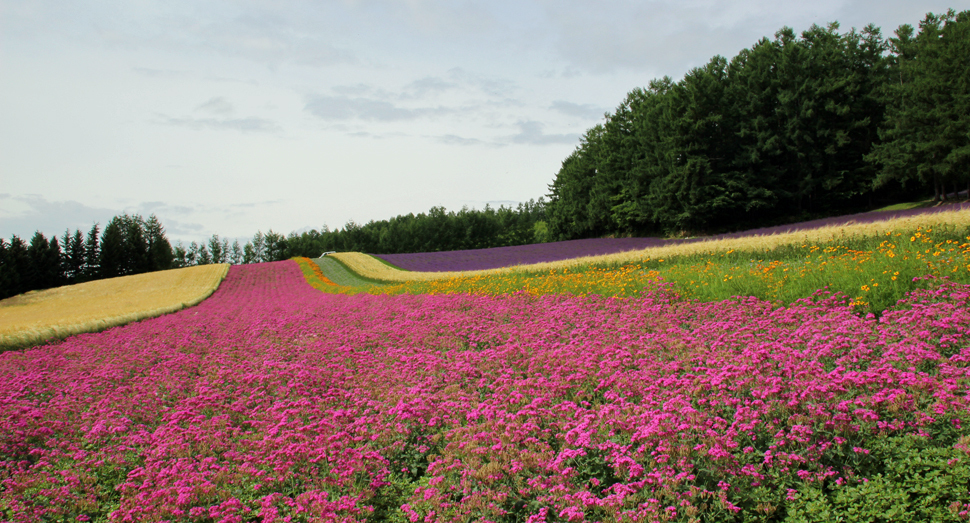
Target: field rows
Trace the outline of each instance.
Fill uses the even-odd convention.
[[[857,313],[882,313],[911,291],[928,286],[927,276],[970,284],[970,212],[945,212],[922,217],[922,221],[913,218],[772,236],[736,238],[551,263],[477,271],[449,272],[420,272],[399,270],[363,253],[337,253],[318,260],[326,274],[347,284],[321,287],[325,292],[395,294],[442,294],[465,293],[495,295],[515,293],[591,295],[635,297],[659,282],[670,283],[684,301],[714,301],[749,295],[782,307],[824,288],[848,297]],[[346,281],[347,273],[363,275]],[[492,250],[483,250],[480,254],[487,259]]]
[[[761,249],[793,241],[823,241],[842,231],[850,235],[884,232],[881,223],[890,221],[905,229],[934,223],[966,224],[970,219],[970,202],[942,207],[871,212],[830,218],[694,239],[628,238],[601,238],[486,249],[400,254],[382,254],[377,257],[407,271],[456,273],[513,267],[528,269],[532,265],[543,264],[536,269],[543,270],[577,265],[574,260],[581,259],[586,263],[630,263],[645,257],[668,257],[680,254],[744,248],[745,243],[723,241],[750,238],[769,237],[767,242],[751,243]],[[702,244],[701,250],[686,246],[695,243]]]
[[[855,315],[846,300],[821,294],[781,309],[754,298],[688,305],[661,284],[631,299],[553,295],[344,295],[322,293],[308,286],[297,263],[234,266],[213,296],[192,309],[43,347],[0,354],[0,516],[9,521],[777,521],[810,521],[829,512],[897,510],[914,520],[960,521],[970,508],[967,419],[970,378],[970,287],[940,281],[879,318]]]
[[[214,292],[228,271],[229,264],[216,264],[148,273],[101,280],[29,293],[0,301],[0,350],[40,343],[46,340],[87,332],[95,332],[111,327],[165,314],[198,304]]]

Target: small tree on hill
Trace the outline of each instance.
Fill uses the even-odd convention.
[[[218,235],[213,234],[208,241],[208,250],[211,256],[211,263],[225,263],[226,252],[223,248],[223,244]]]
[[[100,266],[100,233],[99,224],[95,223],[89,231],[87,235],[84,247],[84,253],[85,261],[79,281],[89,281],[99,278],[101,273]]]
[[[164,228],[156,216],[153,213],[145,223],[145,233],[147,244],[147,253],[150,269],[154,271],[170,269],[173,264],[173,260],[175,256],[171,245],[164,233]]]
[[[16,235],[12,235],[10,243],[6,247],[4,257],[2,281],[3,287],[0,291],[0,295],[4,298],[17,295],[29,290],[26,285],[25,274],[29,268],[30,264],[30,259],[27,244],[20,238]]]

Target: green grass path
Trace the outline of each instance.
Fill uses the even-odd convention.
[[[381,285],[382,283],[362,277],[349,269],[335,258],[325,256],[311,260],[318,265],[325,276],[331,281],[341,286],[364,287],[371,287]]]

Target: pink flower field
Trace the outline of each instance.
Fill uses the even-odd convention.
[[[752,299],[687,304],[662,285],[635,299],[553,296],[398,295],[390,296],[324,294],[308,286],[294,261],[232,267],[222,286],[201,305],[165,316],[0,357],[0,521],[184,521],[188,522],[377,521],[824,521],[851,510],[864,511],[915,514],[912,520],[965,521],[970,507],[968,386],[970,382],[970,287],[944,283],[914,294],[880,318],[857,316],[842,298],[822,293],[783,309]]]

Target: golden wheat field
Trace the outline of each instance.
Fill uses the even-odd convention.
[[[963,210],[941,212],[930,215],[917,215],[870,223],[837,225],[770,235],[761,235],[672,245],[598,256],[584,257],[560,261],[484,270],[455,272],[427,272],[405,271],[394,268],[367,254],[352,252],[331,254],[353,271],[366,278],[399,283],[491,275],[513,271],[532,272],[556,270],[589,265],[621,265],[678,256],[713,254],[726,251],[759,252],[769,251],[781,246],[802,243],[818,243],[840,239],[877,236],[893,231],[915,229],[919,227],[952,225],[957,226],[970,226],[970,213]]]
[[[229,264],[216,264],[161,271],[101,280],[27,293],[0,301],[0,348],[34,344],[53,338],[61,338],[75,334],[91,332],[176,311],[199,303],[213,293],[224,278],[229,268]]]

